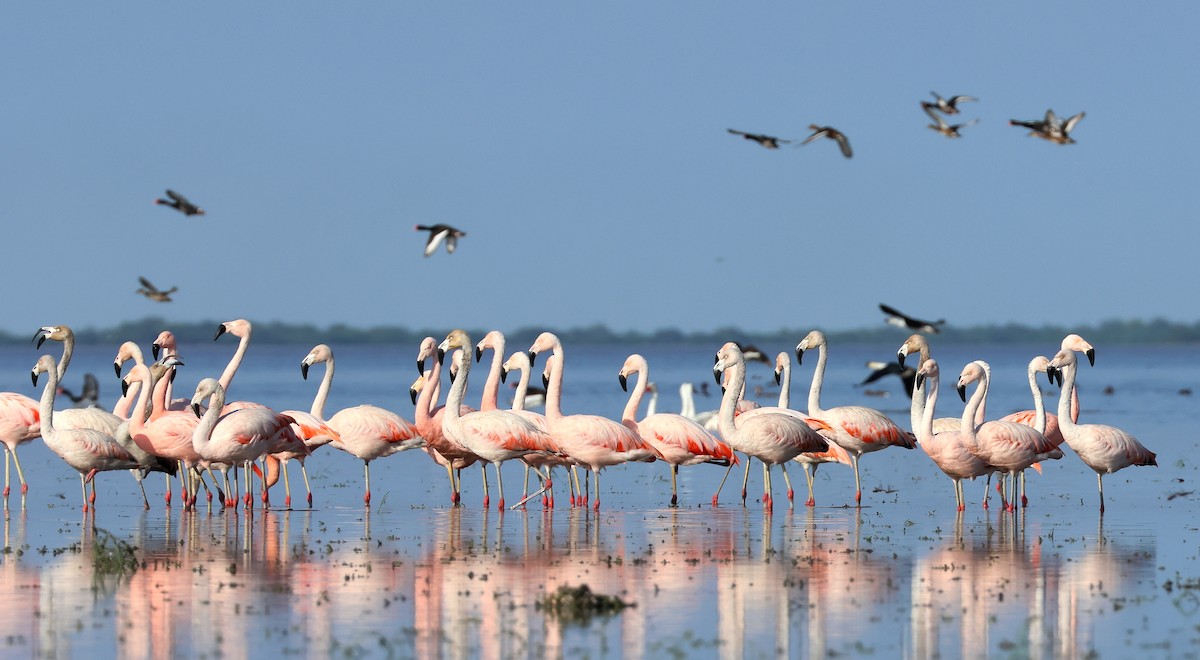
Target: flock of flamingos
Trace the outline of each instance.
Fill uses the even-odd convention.
[[[763,464],[765,510],[772,508],[771,468],[778,465],[787,481],[787,465],[794,460],[806,471],[809,507],[814,505],[813,474],[822,462],[851,464],[855,474],[856,502],[861,503],[859,460],[863,455],[890,447],[921,448],[953,482],[958,511],[965,509],[962,479],[1001,473],[1000,494],[1005,511],[1016,510],[1018,480],[1024,507],[1023,472],[1043,460],[1060,458],[1064,441],[1097,476],[1101,513],[1104,509],[1102,476],[1132,465],[1156,465],[1155,456],[1126,431],[1110,426],[1078,423],[1079,405],[1074,395],[1079,352],[1094,364],[1095,349],[1078,335],[1068,335],[1053,358],[1035,357],[1027,369],[1035,409],[988,421],[984,417],[990,370],[983,360],[967,364],[955,384],[966,406],[961,418],[935,418],[940,371],[923,334],[913,334],[898,348],[898,359],[919,356],[917,384],[912,400],[910,433],[877,410],[860,406],[823,407],[820,398],[827,357],[827,338],[819,331],[810,332],[796,347],[797,362],[814,349],[818,354],[806,413],[789,408],[790,355],[779,353],[775,375],[781,386],[779,406],[765,407],[743,400],[747,363],[736,342],[718,349],[712,371],[724,390],[720,410],[709,415],[652,413],[638,420],[638,409],[650,379],[645,358],[631,354],[618,373],[620,385],[631,392],[620,422],[596,415],[566,415],[561,409],[565,355],[557,336],[543,332],[528,350],[505,356],[505,336],[493,330],[475,345],[464,330],[453,330],[439,343],[431,337],[422,341],[417,357],[419,375],[410,391],[416,408],[413,422],[375,405],[353,406],[326,418],[324,409],[334,375],[333,351],[322,343],[300,362],[304,379],[315,364],[325,363],[324,375],[310,410],[277,412],[257,402],[227,400],[228,391],[251,338],[251,322],[236,320],[220,324],[215,339],[227,333],[239,338],[238,348],[220,378],[203,378],[190,398],[173,398],[171,389],[175,367],[182,365],[172,333],[164,330],[152,345],[155,362],[147,364],[137,343],[124,342],[113,364],[119,377],[127,361],[135,363],[123,380],[122,395],[111,413],[94,407],[54,410],[55,398],[75,345],[68,326],[43,326],[34,339],[63,342],[62,358],[42,355],[32,369],[33,383],[47,376],[40,402],[18,393],[0,393],[0,440],[6,445],[4,503],[9,503],[9,455],[16,466],[23,499],[28,487],[16,455],[19,445],[39,437],[80,475],[84,512],[95,506],[94,475],[107,470],[131,470],[139,485],[152,470],[166,473],[166,503],[171,504],[172,474],[179,477],[184,508],[194,509],[202,487],[211,503],[214,489],[226,507],[238,507],[236,467],[245,466],[244,506],[252,507],[252,472],[262,480],[262,502],[282,471],[290,508],[287,462],[300,462],[310,508],[313,497],[303,462],[325,443],[364,461],[364,503],[370,505],[370,461],[409,449],[423,448],[448,474],[452,504],[461,504],[460,471],[478,461],[483,468],[484,507],[490,506],[486,465],[494,464],[501,510],[506,506],[500,464],[514,458],[526,465],[525,490],[515,508],[540,495],[544,506],[553,506],[553,468],[567,467],[571,506],[588,507],[589,487],[579,481],[578,467],[590,472],[596,485],[593,507],[600,508],[600,470],[631,461],[668,463],[672,478],[671,505],[676,505],[678,467],[710,462],[727,466],[725,477],[744,455],[743,504],[752,458]],[[494,353],[478,410],[464,404],[473,354],[477,362],[489,348]],[[545,416],[524,409],[525,393],[538,355],[546,354],[542,375],[546,387]],[[1056,415],[1046,413],[1035,378],[1042,372],[1062,387]],[[498,386],[514,370],[521,374],[511,410],[497,407]],[[451,384],[444,405],[438,405],[445,356]],[[537,474],[541,488],[529,495],[528,471]]]

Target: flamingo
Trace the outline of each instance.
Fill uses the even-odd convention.
[[[623,425],[601,416],[580,414],[564,415],[561,410],[562,384],[565,360],[563,347],[558,337],[551,332],[543,332],[536,339],[529,351],[531,365],[535,363],[537,353],[550,350],[556,358],[553,362],[547,385],[546,416],[552,436],[566,454],[580,465],[590,469],[595,477],[596,498],[592,508],[600,510],[600,486],[599,471],[606,467],[632,461],[651,462],[659,458],[657,451],[632,430]],[[586,507],[587,497],[576,484],[576,490],[580,492],[579,503]]]
[[[163,402],[163,409],[170,410],[188,410],[190,403],[187,398],[174,398],[172,390],[174,370],[171,370],[171,378],[166,379],[161,385],[156,386],[155,400],[158,401],[160,397]],[[168,330],[163,330],[151,345],[153,358],[159,359],[160,352],[164,355],[178,355],[176,339],[173,333]]]
[[[770,467],[777,464],[782,465],[803,452],[819,452],[828,450],[828,442],[804,420],[797,416],[770,408],[761,408],[743,413],[735,425],[734,412],[745,383],[745,360],[741,351],[735,343],[729,341],[717,352],[713,371],[718,384],[723,374],[729,369],[729,384],[724,390],[719,416],[722,437],[729,446],[763,462],[764,466],[764,484],[763,507],[769,511],[772,506]]]
[[[442,431],[442,422],[444,418],[444,406],[436,406],[439,394],[441,364],[435,360],[432,368],[424,370],[423,359],[436,354],[436,340],[427,336],[422,344],[421,353],[422,357],[418,360],[423,372],[409,389],[415,408],[414,423],[419,433],[426,441],[425,451],[438,463],[447,469],[451,490],[451,504],[456,505],[461,502],[460,485],[455,473],[476,462],[479,458],[462,446],[448,439]],[[475,410],[464,405],[460,414],[466,414]]]
[[[83,428],[67,429],[54,426],[55,411],[53,407],[59,381],[55,359],[49,355],[42,355],[32,369],[31,378],[35,388],[40,374],[47,373],[48,379],[39,403],[39,412],[41,420],[41,435],[46,445],[79,473],[83,498],[83,511],[88,512],[90,503],[94,507],[95,497],[94,482],[90,499],[87,492],[87,483],[92,481],[98,472],[112,470],[139,468],[137,461],[114,440],[111,435],[93,429]]]
[[[1015,511],[1015,506],[1006,496],[1015,490],[1016,474],[1041,460],[1061,458],[1062,452],[1051,444],[1039,429],[1045,426],[1044,412],[1039,391],[1034,402],[1040,417],[1039,428],[1035,428],[1014,422],[993,421],[976,424],[976,411],[986,399],[990,378],[990,368],[985,361],[977,360],[965,366],[959,378],[957,388],[960,396],[967,406],[963,416],[962,429],[964,443],[969,450],[998,471],[1012,476],[1013,488],[1006,493],[1002,490],[1002,504],[1007,511]],[[966,400],[966,386],[973,382],[979,382],[970,400]]]
[[[1088,358],[1090,364],[1094,366],[1095,351],[1091,344],[1077,334],[1069,334],[1061,342],[1060,349],[1073,351],[1085,354]],[[1044,434],[1056,447],[1063,443],[1064,438],[1059,428],[1057,415],[1046,413],[1046,428]],[[1046,373],[1050,361],[1043,357],[1040,361],[1035,357],[1036,366],[1031,362],[1028,376],[1031,390],[1035,391],[1035,396],[1041,396],[1036,383],[1036,374],[1039,372]],[[1013,413],[1002,418],[1001,421],[1011,421],[1033,426],[1036,415],[1035,410],[1026,410]],[[1078,392],[1074,390],[1071,394],[1071,418],[1073,422],[1078,422],[1080,408]]]
[[[815,348],[819,350],[818,361],[814,373],[809,395],[808,414],[827,423],[835,432],[834,441],[850,453],[855,474],[856,489],[855,500],[857,505],[861,505],[861,487],[859,461],[863,454],[884,449],[889,446],[898,446],[910,449],[915,447],[913,434],[902,429],[883,413],[870,408],[859,406],[841,406],[823,410],[820,404],[820,398],[827,358],[827,340],[822,332],[814,329],[796,347],[797,363],[802,364],[803,351]]]
[[[549,425],[544,415],[525,410],[531,367],[527,353],[518,351],[511,354],[502,366],[501,381],[506,380],[508,374],[515,370],[520,372],[519,380],[515,385],[511,410],[524,415],[549,432]],[[559,452],[550,454],[529,454],[521,458],[526,464],[526,475],[522,501],[528,499],[528,472],[530,468],[545,467],[552,483],[553,467],[560,466],[569,467],[573,465],[571,459],[563,454],[560,447]],[[543,495],[543,507],[554,508],[553,488],[547,484],[547,494]],[[568,487],[572,481],[568,478]],[[571,493],[572,501],[575,493]],[[541,401],[544,403],[544,394]]]
[[[69,408],[57,412],[56,427],[60,430],[80,428],[94,429],[112,437],[117,428],[124,420],[111,412],[97,408]],[[57,362],[56,371],[57,382],[62,382],[73,355],[75,341],[72,329],[64,324],[55,326],[42,326],[34,337],[37,342],[36,347],[40,348],[47,339],[63,342],[63,354]]]
[[[446,436],[466,447],[484,461],[494,464],[500,493],[498,508],[503,511],[505,504],[501,468],[502,462],[531,453],[556,451],[556,447],[547,432],[529,419],[512,411],[496,409],[482,410],[465,415],[460,412],[468,381],[472,361],[464,356],[448,393],[442,429]],[[465,330],[455,329],[438,345],[438,360],[443,362],[445,354],[457,349],[470,350],[472,343]],[[549,478],[538,470],[539,475],[544,482]]]
[[[965,500],[962,487],[962,479],[991,474],[995,469],[970,451],[965,444],[962,428],[969,425],[973,427],[973,418],[966,415],[960,420],[958,429],[936,431],[934,416],[938,393],[939,369],[935,359],[924,359],[917,371],[916,386],[926,393],[919,399],[914,395],[912,402],[913,415],[920,418],[914,429],[920,447],[953,482],[956,501],[958,511],[965,511]]]
[[[805,505],[811,507],[815,507],[815,498],[813,490],[816,470],[823,463],[840,463],[849,465],[853,462],[849,453],[835,442],[828,442],[828,450],[821,452],[805,452],[798,455],[793,460],[801,464],[805,473],[808,495]],[[808,416],[798,411],[792,411],[790,404],[791,363],[789,354],[781,352],[776,355],[776,366],[775,377],[780,389],[778,408],[784,411],[792,412],[808,420]],[[789,489],[789,500],[793,496]]]
[[[331,348],[324,344],[318,344],[303,358],[300,365],[302,378],[307,381],[310,366],[325,363],[325,373],[312,403],[310,411],[286,410],[281,413],[293,419],[292,431],[299,437],[305,446],[304,450],[290,449],[272,455],[280,464],[285,486],[285,506],[291,508],[290,486],[286,465],[294,458],[300,465],[306,491],[307,504],[311,509],[313,500],[311,489],[304,462],[312,452],[338,438],[337,433],[324,420],[324,408],[332,382],[334,371],[334,360]]]
[[[497,330],[491,330],[475,346],[476,361],[480,361],[485,350],[492,350],[493,356],[481,399],[480,411],[495,410],[498,406],[498,395],[500,383],[506,378],[507,370],[503,363],[506,343],[503,333]],[[522,504],[529,499],[528,490],[528,477],[531,467],[541,475],[539,468],[547,467],[546,475],[549,477],[554,466],[567,464],[558,445],[551,440],[544,448],[545,452],[537,452],[526,454],[519,459],[525,464],[523,484]],[[548,426],[544,415],[524,410],[523,392],[519,406],[516,396],[510,411],[527,419],[548,433]],[[523,354],[525,360],[522,371],[527,389],[529,367],[527,355]],[[548,507],[550,495],[545,495],[543,504]],[[547,485],[540,492],[552,487]]]
[[[446,468],[450,479],[452,505],[461,504],[461,470],[481,460],[465,447],[447,437],[443,432],[444,406],[436,406],[440,391],[440,365],[435,358],[432,371],[426,371],[425,360],[436,356],[438,342],[432,337],[425,337],[420,346],[417,359],[418,371],[422,374],[409,390],[415,406],[415,422],[421,436],[426,439],[425,450],[436,463]],[[484,490],[484,508],[490,505],[486,472],[486,464],[481,464]],[[460,414],[467,414],[476,410],[464,404],[460,409]]]
[[[180,463],[181,467],[179,474],[185,509],[194,506],[193,489],[182,482],[190,474],[203,458],[193,447],[192,436],[200,421],[191,411],[167,411],[152,419],[147,410],[154,384],[150,368],[143,364],[135,364],[128,377],[140,383],[137,401],[133,408],[127,428],[132,440],[142,451]],[[171,502],[170,479],[168,475],[165,500],[167,507]],[[230,507],[230,501],[223,496],[222,500],[225,505]]]
[[[244,408],[223,414],[225,390],[216,379],[206,378],[199,383],[191,400],[193,414],[200,420],[192,435],[193,449],[207,461],[229,465],[253,462],[263,455],[286,451],[304,451],[304,444],[292,430],[293,418],[264,408]],[[208,409],[201,413],[200,405],[205,400],[209,400]],[[250,488],[247,472],[247,496]]]
[[[122,377],[124,363],[132,359],[135,364],[145,364],[143,354],[139,346],[135,342],[128,341],[121,343],[114,361],[114,370],[118,378]],[[135,380],[130,386],[122,389],[122,394],[114,405],[112,412],[123,419],[128,419],[130,415],[130,409],[137,397],[141,384],[141,380]]]
[[[930,358],[930,350],[926,337],[920,333],[915,333],[905,340],[896,353],[899,364],[903,367],[906,359],[909,355],[918,354],[918,367]],[[914,383],[910,413],[912,429],[916,432],[917,427],[921,424],[921,413],[924,409],[926,404],[926,391],[921,387]],[[937,434],[945,432],[956,432],[960,430],[961,422],[960,418],[948,417],[932,419],[932,433]],[[986,477],[982,507],[986,510],[989,506],[991,472],[987,472]],[[976,413],[975,421],[976,425],[984,423],[986,402],[982,402]]]
[[[1129,466],[1157,466],[1156,455],[1143,446],[1134,436],[1123,430],[1111,426],[1096,424],[1077,425],[1070,416],[1077,369],[1077,359],[1073,350],[1061,349],[1049,364],[1052,375],[1060,372],[1063,380],[1058,407],[1059,424],[1066,443],[1097,475],[1101,515],[1105,510],[1103,492],[1102,477]]]
[[[631,393],[622,415],[622,424],[638,433],[645,442],[653,446],[670,468],[672,491],[670,507],[678,506],[677,479],[679,467],[707,463],[726,466],[736,464],[738,460],[729,445],[709,433],[697,423],[681,415],[665,413],[649,413],[640,421],[636,420],[637,410],[647,388],[642,385],[650,380],[647,361],[639,354],[632,354],[626,360],[618,374],[622,389],[627,391],[627,379],[634,373],[638,374],[638,380]],[[713,495],[713,504],[717,504],[718,496]]]
[[[369,507],[371,498],[369,474],[369,463],[373,460],[407,450],[425,446],[426,441],[419,433],[417,427],[393,412],[368,404],[364,404],[341,410],[326,421],[327,425],[335,431],[338,437],[330,442],[330,446],[349,453],[364,462],[364,504]]]

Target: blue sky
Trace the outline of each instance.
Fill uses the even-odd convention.
[[[0,15],[4,126],[0,134],[0,213],[6,230],[4,330],[32,333],[41,324],[105,326],[154,314],[180,320],[238,318],[365,326],[570,327],[600,322],[617,329],[852,328],[880,323],[877,302],[960,325],[1009,322],[1085,324],[1113,318],[1197,319],[1195,189],[1197,78],[1199,8],[1188,3],[719,3],[705,2],[519,3],[10,3]],[[981,119],[953,142],[931,131],[918,104],[931,91],[979,96],[960,117]],[[845,161],[831,141],[769,151],[725,133],[727,127],[803,139],[810,123],[833,125],[848,134],[856,156]],[[1049,106],[1063,116],[1087,111],[1068,147],[1028,138],[1008,118],[1038,119]],[[424,237],[412,225],[441,221],[468,231],[454,255],[421,256]],[[188,218],[150,202],[171,186],[208,210],[208,216]],[[135,295],[138,275],[180,289],[173,304],[158,304]]]

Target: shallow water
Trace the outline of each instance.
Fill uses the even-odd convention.
[[[1196,551],[1194,399],[1176,392],[1193,385],[1198,349],[1099,347],[1098,366],[1081,371],[1084,419],[1126,427],[1158,454],[1159,468],[1129,468],[1106,479],[1107,513],[1099,517],[1094,475],[1071,454],[1030,476],[1030,507],[1014,515],[980,508],[983,483],[967,484],[971,507],[956,514],[950,484],[921,451],[886,450],[863,459],[864,507],[853,509],[853,474],[834,465],[818,471],[816,509],[788,509],[777,477],[775,511],[767,514],[755,498],[763,486],[756,468],[745,508],[728,484],[717,509],[708,505],[723,469],[705,465],[681,470],[681,509],[669,509],[669,475],[662,464],[625,466],[604,472],[601,511],[569,509],[560,485],[555,510],[483,511],[477,468],[464,473],[464,508],[449,508],[444,475],[422,452],[406,452],[373,464],[373,504],[363,509],[360,463],[327,447],[309,459],[316,509],[243,511],[163,509],[161,476],[147,479],[153,509],[143,512],[133,480],[124,473],[101,474],[96,515],[80,512],[77,476],[36,440],[19,450],[31,488],[24,510],[12,496],[0,566],[0,638],[7,655],[65,656],[112,652],[129,657],[390,655],[401,657],[649,657],[982,656],[1195,656],[1200,639],[1200,569]],[[415,376],[410,351],[337,346],[339,362],[331,409],[368,401],[412,416],[405,389]],[[298,365],[308,346],[255,346],[233,385],[238,397],[304,410],[317,384],[299,380]],[[615,375],[629,348],[568,346],[565,409],[617,417],[624,400]],[[990,417],[1030,406],[1024,368],[1029,356],[1055,347],[934,347],[946,373],[977,357],[993,363]],[[874,398],[852,385],[866,375],[861,363],[894,354],[894,346],[833,346],[823,403],[879,406],[907,427],[907,400],[895,379],[876,386],[893,394]],[[578,583],[635,604],[620,614],[583,626],[558,624],[535,605],[549,590]],[[642,347],[662,392],[659,410],[678,410],[677,383],[710,379],[713,347]],[[98,575],[92,551],[108,533],[135,546],[141,568],[120,578]],[[188,364],[177,383],[178,396],[203,376],[217,373],[233,346],[220,342],[182,351]],[[0,348],[0,388],[35,394],[27,380],[35,352]],[[81,347],[67,384],[89,370],[101,376],[106,396],[114,393],[109,349]],[[794,404],[803,406],[812,366],[796,366]],[[754,365],[751,384],[773,389],[767,367]],[[508,492],[519,490],[520,470],[506,466]],[[938,415],[960,414],[956,400]],[[476,393],[482,373],[471,374]]]

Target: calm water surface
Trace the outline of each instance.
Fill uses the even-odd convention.
[[[922,452],[890,449],[863,459],[864,507],[853,509],[853,473],[836,465],[819,470],[816,509],[788,509],[776,479],[776,508],[768,515],[757,501],[762,479],[756,468],[745,508],[728,485],[718,509],[708,504],[724,469],[703,465],[681,470],[681,508],[668,509],[669,475],[663,464],[621,466],[604,472],[602,511],[570,510],[561,489],[556,510],[483,511],[478,468],[464,473],[464,508],[449,508],[444,474],[423,452],[406,452],[373,463],[373,507],[363,509],[360,462],[324,447],[309,460],[316,508],[281,511],[282,489],[273,489],[271,510],[164,509],[160,474],[147,479],[153,509],[143,512],[134,482],[125,472],[100,475],[97,514],[80,512],[77,476],[37,440],[20,448],[30,491],[24,507],[12,496],[0,564],[0,640],[5,656],[240,657],[296,656],[487,657],[814,657],[838,654],[911,657],[1104,656],[1192,657],[1200,654],[1200,564],[1197,560],[1196,401],[1179,390],[1197,386],[1198,348],[1098,346],[1097,366],[1080,372],[1083,419],[1127,428],[1158,454],[1159,468],[1130,468],[1106,479],[1107,513],[1098,516],[1094,475],[1072,453],[1030,476],[1030,508],[1013,516],[974,505],[956,514],[950,483]],[[564,409],[618,417],[625,398],[615,376],[627,352],[646,355],[660,390],[659,410],[677,411],[679,382],[711,382],[712,347],[568,347]],[[415,377],[414,350],[335,345],[339,365],[329,410],[369,402],[413,416],[406,389]],[[253,346],[232,388],[238,398],[259,400],[279,409],[309,407],[321,370],[302,382],[298,367],[309,346]],[[1024,366],[1035,353],[1052,354],[1055,346],[934,347],[944,372],[957,372],[969,359],[987,359],[994,369],[988,416],[1031,407]],[[870,405],[884,410],[907,428],[907,400],[896,380],[873,385],[891,396],[872,396],[854,385],[865,376],[864,361],[894,356],[895,346],[833,346],[822,403]],[[536,607],[540,598],[562,585],[581,585],[635,604],[617,616],[583,625],[562,625]],[[187,365],[177,380],[177,396],[187,394],[200,378],[218,373],[234,347],[225,341],[181,349]],[[140,569],[119,578],[98,573],[92,551],[110,535],[135,546]],[[89,371],[100,376],[105,400],[116,398],[110,347],[79,347],[67,386]],[[0,389],[35,394],[27,375],[38,355],[31,349],[0,349]],[[764,402],[777,395],[768,367],[753,364],[749,373]],[[813,366],[796,366],[793,403],[802,408]],[[959,415],[963,404],[943,394],[939,416]],[[507,467],[508,490],[520,490],[520,469]],[[968,483],[968,497],[982,500],[983,483]],[[476,368],[470,389],[478,395],[484,369]],[[699,398],[698,409],[715,408],[718,400]]]

